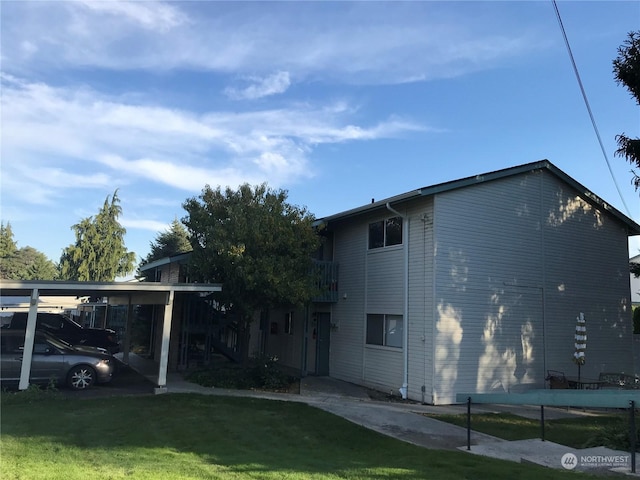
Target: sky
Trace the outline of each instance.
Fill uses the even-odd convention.
[[[639,135],[640,110],[626,89],[614,81],[611,64],[629,31],[640,29],[640,1],[557,1],[558,8],[613,172],[612,177],[591,124],[551,1],[543,1],[395,2],[224,2],[0,1],[0,78],[1,82],[0,219],[11,225],[18,247],[32,246],[57,262],[64,248],[75,242],[72,225],[98,212],[107,197],[117,190],[122,209],[121,224],[127,229],[126,246],[140,258],[147,256],[152,241],[174,220],[186,216],[182,203],[200,194],[205,185],[236,188],[244,182],[288,190],[289,200],[320,218],[425,186],[546,159],[640,224],[640,193],[633,189],[630,163],[614,155],[616,134]],[[640,237],[630,240],[630,256],[640,253]]]

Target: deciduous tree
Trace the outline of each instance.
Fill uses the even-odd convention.
[[[287,192],[282,190],[272,190],[265,184],[254,187],[244,183],[238,190],[205,187],[199,197],[188,199],[183,205],[188,214],[183,221],[189,233],[193,250],[190,267],[191,274],[203,281],[223,282],[223,289],[217,296],[220,305],[230,312],[234,312],[239,320],[242,343],[241,348],[246,358],[247,328],[256,312],[282,305],[300,305],[310,300],[316,291],[314,279],[311,274],[312,254],[319,248],[320,240],[312,225],[315,218],[304,209],[287,203]]]
[[[95,217],[89,217],[82,219],[79,223],[72,226],[76,239],[75,244],[69,245],[63,252],[60,262],[61,275],[63,279],[82,281],[113,281],[117,277],[133,272],[135,264],[135,253],[127,251],[124,239],[127,230],[119,223],[118,218],[122,212],[116,190],[111,197],[107,196],[103,206]]]

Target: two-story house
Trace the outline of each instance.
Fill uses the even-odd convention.
[[[547,369],[560,370],[575,376],[578,367],[572,363],[576,317],[585,314],[588,338],[583,377],[596,377],[603,371],[633,372],[633,350],[627,237],[640,234],[639,226],[546,160],[418,189],[318,220],[326,237],[323,259],[335,274],[328,295],[301,311],[271,311],[267,322],[256,322],[255,348],[279,357],[281,362],[307,373],[325,375],[381,390],[398,392],[411,399],[434,404],[453,403],[457,392],[519,391],[531,388],[544,388]]]

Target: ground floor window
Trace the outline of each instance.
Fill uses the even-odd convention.
[[[366,343],[372,345],[377,345],[402,348],[403,344],[403,315],[375,314],[367,314],[366,339]]]

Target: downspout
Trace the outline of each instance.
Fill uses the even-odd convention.
[[[402,214],[391,207],[390,203],[386,202],[386,209],[395,214],[403,219],[403,232],[404,254],[405,265],[404,286],[404,291],[405,295],[404,302],[404,315],[403,315],[405,324],[403,330],[404,363],[403,368],[403,383],[399,391],[403,399],[407,399],[408,395],[408,332],[409,328],[408,321],[409,284],[409,221],[407,216]]]

